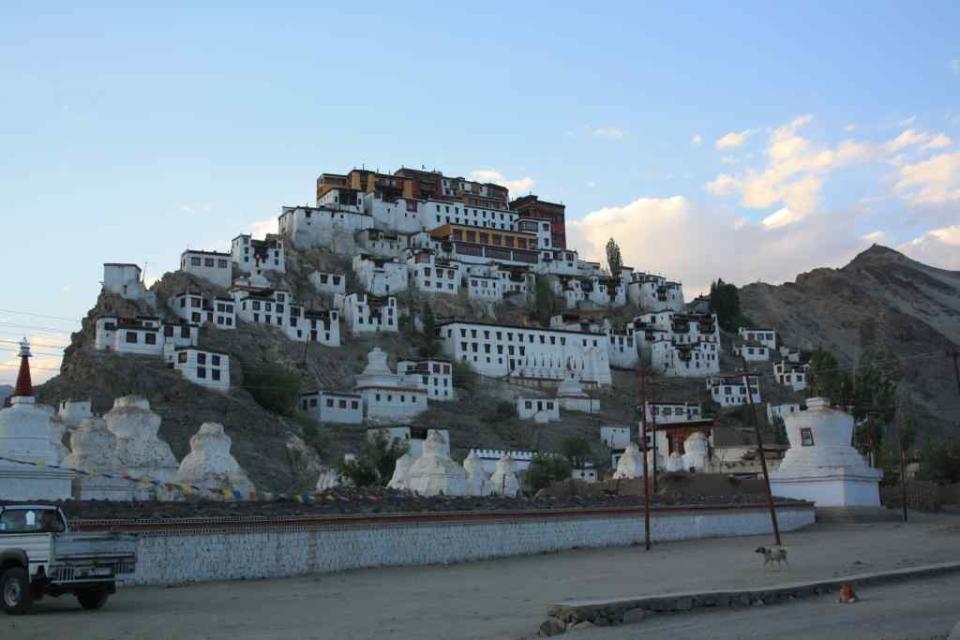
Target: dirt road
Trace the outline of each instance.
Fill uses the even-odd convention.
[[[960,516],[919,517],[908,525],[894,523],[817,525],[785,536],[784,543],[790,550],[791,569],[764,570],[753,548],[768,541],[766,537],[731,538],[658,544],[649,553],[638,547],[577,551],[447,566],[390,568],[290,579],[201,584],[174,588],[140,587],[120,591],[101,612],[82,612],[73,599],[46,600],[36,605],[37,614],[18,618],[0,615],[0,638],[130,638],[147,639],[202,638],[257,639],[270,637],[355,639],[376,638],[517,638],[535,630],[551,603],[566,599],[619,596],[707,588],[739,587],[835,576],[952,560],[960,555]]]

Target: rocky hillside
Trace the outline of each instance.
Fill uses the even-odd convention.
[[[799,275],[794,282],[776,286],[760,283],[748,285],[740,289],[741,310],[756,324],[776,329],[785,343],[806,350],[822,348],[833,353],[845,367],[855,365],[863,349],[872,346],[886,347],[898,357],[902,374],[899,396],[908,399],[915,409],[920,430],[930,434],[960,429],[960,401],[952,361],[947,354],[960,347],[960,272],[937,269],[912,260],[891,249],[874,244],[841,269],[821,268]]]

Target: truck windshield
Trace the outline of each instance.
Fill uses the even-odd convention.
[[[0,534],[9,533],[58,533],[65,531],[65,525],[57,510],[39,509],[4,509],[0,515]]]

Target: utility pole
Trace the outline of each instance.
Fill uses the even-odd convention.
[[[745,357],[741,350],[741,361],[744,371],[743,378],[748,401],[750,420],[754,429],[763,476],[766,499],[770,515],[776,546],[782,546],[776,513],[770,485],[768,469],[766,461],[761,432],[755,414],[752,389],[750,383],[750,374]]]
[[[653,493],[656,494],[658,489],[657,477],[658,473],[657,429],[656,412],[655,408],[651,406],[652,438],[652,481]],[[655,392],[651,392],[651,405],[654,405],[657,399]],[[646,406],[644,406],[644,419],[646,416]]]
[[[958,358],[960,358],[960,352],[955,348],[952,352],[947,352],[947,356],[952,358],[955,374],[957,384],[958,394],[960,394],[960,364],[958,364]]]
[[[899,454],[900,483],[902,508],[902,514],[903,522],[908,522],[907,492],[906,485],[904,440],[901,429],[902,414],[897,410],[894,417],[895,427],[895,436],[897,439],[897,446]]]
[[[650,533],[650,488],[647,458],[647,439],[646,416],[646,383],[645,366],[641,360],[637,366],[637,371],[639,379],[640,420],[641,430],[640,438],[642,445],[643,482],[644,488],[644,530],[645,548],[648,552],[651,546]]]

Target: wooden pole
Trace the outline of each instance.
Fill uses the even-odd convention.
[[[640,404],[641,446],[642,456],[644,496],[644,538],[645,550],[649,551],[651,547],[650,532],[650,487],[647,460],[647,439],[646,416],[646,385],[645,366],[641,361],[638,366]]]
[[[658,447],[656,411],[651,406],[652,440],[652,490],[655,495],[658,489],[658,452],[657,447]],[[651,392],[651,404],[655,403],[657,398],[655,392]],[[644,419],[646,416],[646,412],[644,409]]]
[[[896,415],[894,419],[895,421],[895,436],[897,439],[897,446],[899,454],[900,481],[902,509],[902,516],[903,522],[908,522],[907,492],[906,487],[905,462],[904,444],[900,425],[901,419],[901,415]]]
[[[749,409],[749,416],[754,429],[763,476],[766,499],[770,515],[776,546],[782,546],[777,517],[770,485],[768,469],[766,462],[762,436],[755,414],[749,371],[745,357],[741,350],[741,360],[744,371],[743,378],[747,396]]]

